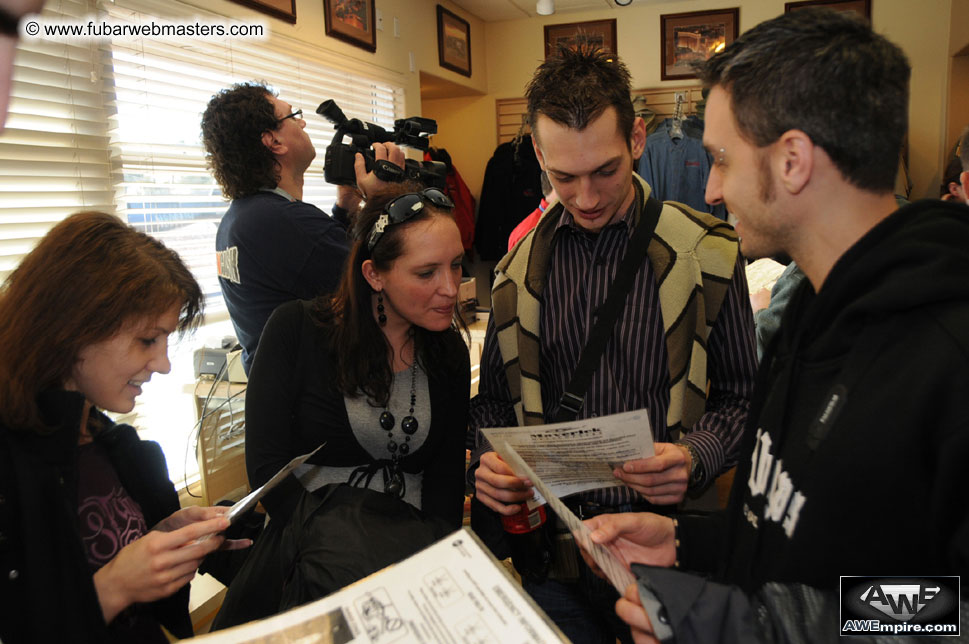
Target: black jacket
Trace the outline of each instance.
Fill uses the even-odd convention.
[[[82,394],[54,390],[41,395],[39,401],[45,422],[55,431],[45,435],[0,426],[0,616],[0,639],[6,644],[25,642],[103,642],[109,638],[94,586],[92,573],[79,535],[77,500],[77,455],[80,419],[84,402]],[[124,488],[142,508],[147,526],[152,526],[179,508],[177,493],[168,476],[164,455],[157,443],[139,440],[136,431],[128,425],[113,425],[105,416],[101,419],[109,426],[94,439],[104,446]],[[188,610],[188,585],[172,596],[151,604],[155,618],[176,636],[189,638],[193,632]]]
[[[488,261],[501,259],[507,251],[508,238],[516,226],[538,206],[542,198],[541,183],[541,168],[536,157],[530,135],[525,135],[517,145],[512,141],[500,144],[486,166],[476,224],[474,243],[481,259]]]
[[[773,350],[765,358],[728,509],[722,517],[725,539],[720,550],[701,543],[700,520],[681,519],[682,564],[698,569],[718,569],[717,578],[752,593],[768,581],[805,583],[825,590],[837,588],[840,575],[969,575],[969,417],[969,207],[930,200],[903,207],[869,232],[837,261],[817,296],[806,280],[793,296]]]
[[[351,430],[344,397],[333,384],[335,367],[330,355],[328,331],[314,322],[308,302],[294,301],[279,307],[267,323],[261,343],[268,350],[259,354],[254,364],[246,395],[246,464],[251,487],[255,489],[267,481],[293,458],[327,444],[307,462],[314,465],[338,467],[366,466],[374,460],[355,438]],[[421,447],[400,459],[401,470],[411,473],[423,472],[421,507],[426,514],[443,518],[455,529],[460,526],[463,514],[465,446],[469,399],[470,373],[468,349],[457,332],[447,332],[441,364],[430,365],[428,379],[432,418],[427,438]],[[290,475],[264,498],[262,503],[273,519],[291,514],[304,488],[294,475]]]

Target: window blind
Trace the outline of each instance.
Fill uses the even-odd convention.
[[[304,181],[304,199],[328,212],[335,198],[335,188],[323,181],[323,155],[334,128],[314,111],[324,99],[333,98],[350,118],[359,118],[389,128],[404,110],[401,75],[273,33],[267,40],[126,38],[97,42],[23,41],[18,45],[7,129],[0,137],[0,282],[51,227],[71,213],[87,209],[113,213],[175,249],[192,269],[207,294],[207,326],[192,343],[177,343],[171,350],[172,374],[149,382],[134,411],[120,420],[136,423],[144,437],[162,443],[173,481],[192,479],[197,467],[191,449],[194,402],[184,393],[193,390],[192,350],[210,333],[230,334],[215,270],[214,239],[218,223],[228,205],[205,165],[199,129],[201,114],[212,95],[238,81],[265,80],[285,100],[304,110],[308,131],[318,154]],[[172,0],[48,0],[43,16],[85,21],[95,13],[98,19],[146,24],[154,18],[219,20],[226,18]]]
[[[304,111],[308,133],[317,150],[317,157],[306,175],[303,199],[328,212],[336,198],[335,188],[323,181],[323,155],[334,133],[333,127],[314,112],[318,103],[330,97],[336,101],[350,118],[356,117],[391,128],[404,100],[401,86],[318,61],[320,57],[278,35],[262,41],[237,38],[179,39],[137,38],[114,39],[110,44],[109,63],[105,70],[105,83],[113,93],[114,114],[110,128],[111,157],[117,175],[115,200],[121,217],[175,249],[192,269],[207,296],[207,318],[226,316],[216,273],[214,238],[218,223],[228,205],[206,167],[199,126],[202,113],[213,94],[239,81],[263,80],[285,100]],[[144,24],[156,18],[169,19],[199,16],[200,10],[171,2],[162,4],[148,0],[119,0],[102,3],[101,8],[112,21]],[[216,19],[216,15],[203,15],[204,19]]]
[[[47,231],[68,214],[82,210],[115,211],[109,159],[107,125],[109,109],[105,103],[99,76],[100,52],[95,45],[37,40],[20,43],[15,59],[9,112],[4,133],[0,137],[0,279],[1,283]],[[92,11],[92,4],[86,0],[61,0],[49,3],[42,15],[54,18],[79,18]]]
[[[304,110],[308,132],[319,154],[305,177],[304,199],[328,212],[335,199],[335,188],[323,181],[323,154],[333,135],[333,127],[314,111],[322,100],[333,98],[350,118],[360,118],[390,129],[403,110],[403,89],[395,73],[356,62],[274,33],[264,41],[236,38],[120,38],[99,42],[22,41],[18,47],[7,129],[0,138],[0,280],[4,279],[47,230],[70,213],[90,209],[112,212],[175,249],[193,271],[206,293],[208,319],[226,318],[214,260],[214,234],[227,204],[205,164],[199,129],[201,114],[212,95],[238,81],[263,80],[285,100]],[[62,0],[48,3],[44,16],[79,20],[97,12],[97,18],[145,25],[154,19],[226,19],[181,3],[146,0]]]

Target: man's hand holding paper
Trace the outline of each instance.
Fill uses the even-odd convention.
[[[668,567],[673,565],[676,559],[675,538],[673,522],[671,518],[651,513],[616,513],[600,515],[584,521],[585,525],[590,531],[589,540],[606,548],[628,568],[630,563],[636,562],[656,566]],[[593,559],[583,550],[583,557],[593,570],[597,570]]]
[[[516,476],[510,466],[502,460],[496,452],[492,451],[483,454],[475,476],[475,487],[476,497],[486,506],[502,515],[512,515],[521,510],[519,504],[533,498],[532,484],[530,480]]]
[[[627,463],[646,460],[654,454],[652,435],[646,410],[618,414],[569,422],[536,426],[482,429],[483,434],[493,446],[503,442],[509,444],[557,496],[562,497],[588,490],[625,485],[614,473]],[[511,514],[518,509],[499,509],[498,504],[521,502],[531,497],[522,491],[522,486],[531,484],[518,477],[493,453],[484,454],[475,479],[484,481],[485,485],[476,485],[482,502],[502,514]]]
[[[605,577],[621,595],[634,578],[627,563],[616,559],[612,552],[591,540],[589,530],[555,494],[521,457],[512,446],[505,442],[493,443],[504,459],[514,470],[523,474],[534,483],[536,488],[559,518],[573,534],[576,542],[594,563],[596,569]]]
[[[689,452],[681,446],[669,443],[654,443],[655,455],[646,458],[630,460],[614,470],[615,477],[644,496],[651,503],[661,505],[675,504],[683,500],[687,490],[691,465],[691,458]]]

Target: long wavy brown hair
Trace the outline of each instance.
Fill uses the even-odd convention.
[[[56,225],[22,261],[0,289],[0,421],[9,429],[46,431],[35,398],[45,390],[60,388],[70,376],[82,348],[109,339],[128,325],[165,313],[173,304],[182,304],[177,329],[180,333],[196,328],[202,320],[203,296],[199,285],[177,254],[153,238],[122,223],[117,217],[99,212],[83,212],[72,215]]]
[[[363,209],[355,216],[351,233],[354,239],[339,286],[333,295],[316,298],[312,308],[316,323],[329,330],[329,352],[337,367],[333,385],[343,394],[352,398],[363,393],[372,403],[382,406],[387,404],[392,383],[392,348],[374,317],[371,300],[373,291],[362,275],[362,264],[370,258],[378,270],[388,270],[393,262],[403,254],[403,232],[412,225],[436,216],[452,217],[451,212],[428,205],[408,221],[387,227],[372,252],[367,249],[367,241],[374,224],[386,205],[397,196],[421,191],[425,186],[411,181],[391,185],[380,193],[370,196]],[[439,332],[430,331],[418,326],[413,326],[415,357],[429,375],[449,377],[452,366],[446,358],[446,337],[457,330],[467,334],[467,329],[458,312],[456,302],[451,329]]]

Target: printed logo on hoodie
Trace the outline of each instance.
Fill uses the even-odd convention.
[[[800,512],[807,499],[801,492],[796,490],[789,475],[783,468],[783,461],[775,458],[771,451],[772,439],[762,428],[757,431],[755,448],[752,455],[751,469],[748,481],[748,488],[752,498],[766,497],[763,519],[768,522],[781,523],[787,537],[791,538],[796,528]],[[746,505],[744,509],[748,520],[756,530],[758,524],[758,516]]]

